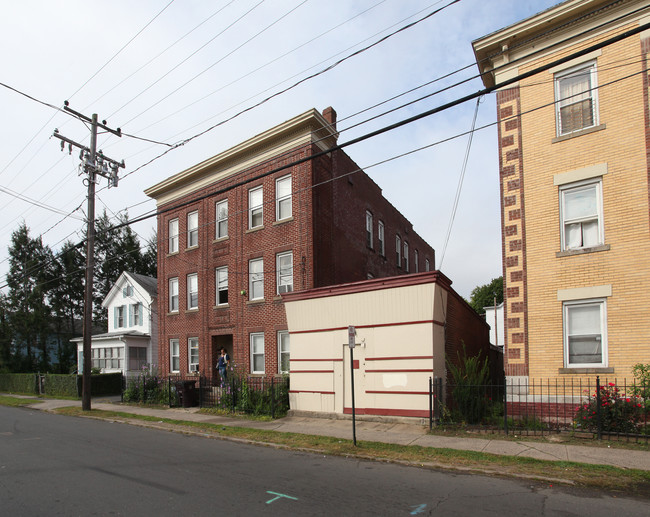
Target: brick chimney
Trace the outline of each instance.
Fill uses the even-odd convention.
[[[325,108],[322,113],[323,116],[331,126],[333,132],[336,132],[336,128],[337,114],[335,110],[330,106],[330,107]]]

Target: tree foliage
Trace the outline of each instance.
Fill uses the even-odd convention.
[[[469,303],[477,313],[482,314],[485,312],[485,307],[492,306],[494,305],[494,299],[496,295],[496,303],[499,304],[503,302],[503,278],[501,275],[500,277],[492,279],[489,283],[484,285],[475,287],[472,291]]]

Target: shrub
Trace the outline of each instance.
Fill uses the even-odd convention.
[[[0,391],[12,393],[39,394],[38,386],[37,375],[32,373],[8,373],[4,374],[0,374]]]
[[[607,432],[634,433],[639,432],[644,423],[645,411],[642,399],[634,395],[628,396],[621,392],[614,382],[600,388],[600,414],[601,430]],[[577,427],[591,431],[598,431],[598,400],[597,393],[593,393],[585,403],[577,407],[574,422]]]
[[[464,342],[462,348],[462,355],[457,350],[458,366],[447,360],[447,366],[452,378],[451,390],[453,401],[457,410],[463,419],[469,424],[479,424],[488,413],[491,405],[491,401],[487,393],[487,388],[490,372],[487,358],[483,360],[478,356],[467,357]]]
[[[124,402],[139,402],[147,404],[167,404],[169,400],[169,384],[167,379],[160,377],[157,366],[145,364],[142,367],[137,377],[132,377],[128,379],[126,388],[123,395]]]

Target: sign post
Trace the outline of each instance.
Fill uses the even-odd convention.
[[[353,443],[356,448],[356,438],[356,429],[355,406],[354,372],[354,364],[353,353],[355,345],[356,331],[355,326],[348,326],[348,345],[350,349],[350,357],[351,379],[351,393],[352,411],[353,433]]]

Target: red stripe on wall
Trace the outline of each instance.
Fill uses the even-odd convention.
[[[334,370],[290,370],[290,374],[307,373],[327,373],[331,374],[334,373]]]
[[[312,393],[321,394],[334,395],[335,393],[336,392],[330,391],[318,391],[298,390],[290,390],[289,393]]]
[[[435,356],[401,356],[399,357],[372,357],[366,358],[366,361],[370,361],[391,360],[407,360],[411,359],[416,360],[424,359],[429,360],[433,360]]]
[[[433,324],[441,326],[444,326],[444,323],[436,320],[429,320],[414,321],[385,323],[381,324],[359,325],[354,327],[358,329],[369,328],[374,328],[409,325],[424,324]],[[347,327],[339,327],[318,329],[294,331],[289,332],[292,335],[296,334],[313,333],[328,332],[346,330],[349,328]]]
[[[355,413],[361,415],[372,415],[391,416],[412,417],[429,418],[429,410],[413,410],[395,409],[373,408],[355,408]],[[352,414],[352,408],[344,408],[344,414]]]
[[[402,372],[405,373],[422,372],[433,373],[431,369],[398,369],[376,370],[372,370],[368,369],[364,371],[367,373],[398,373]]]
[[[309,361],[335,361],[333,362],[339,361],[339,362],[344,360],[341,358],[334,358],[330,359],[324,358],[326,359],[321,358],[317,359],[303,359],[305,358],[298,359],[290,358],[291,363],[292,362]]]
[[[425,391],[424,392],[406,391],[372,391],[368,390],[364,393],[380,394],[403,395],[429,395],[429,392]]]

